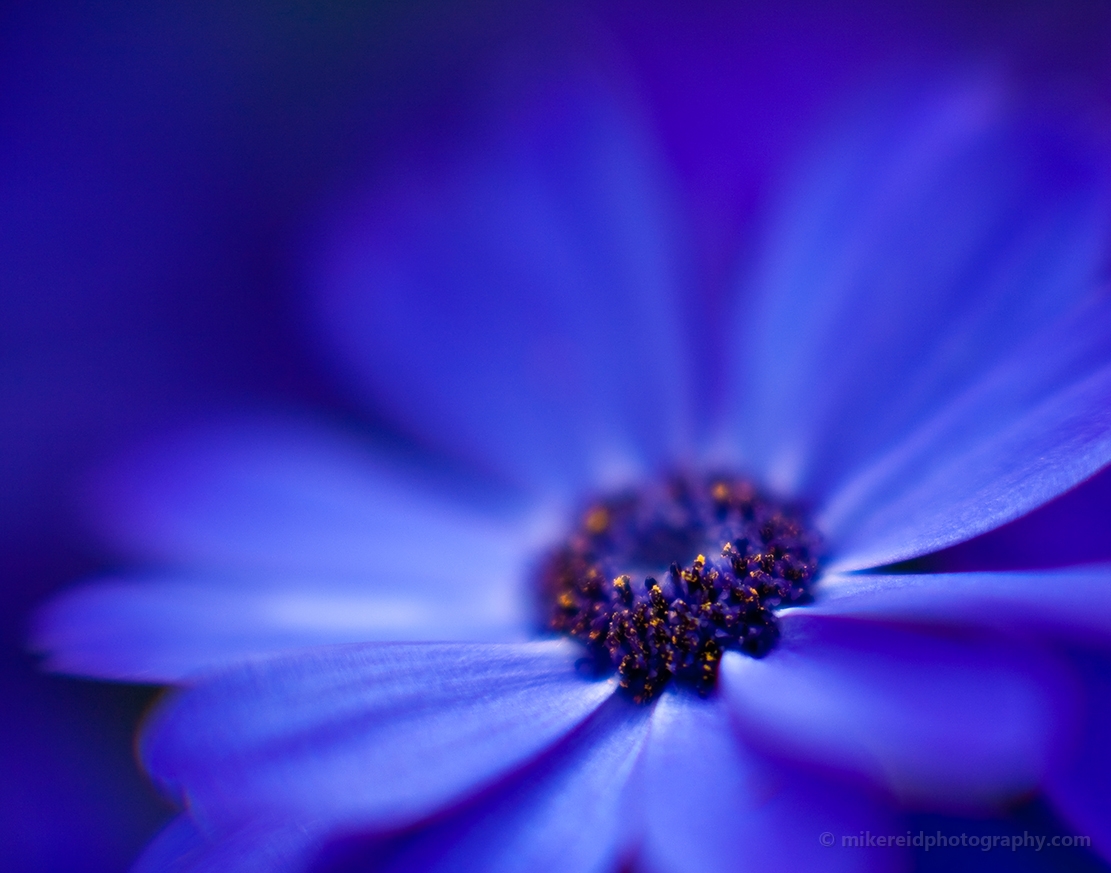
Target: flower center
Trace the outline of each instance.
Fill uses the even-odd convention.
[[[638,703],[652,700],[672,678],[692,685],[704,695],[713,688],[723,651],[734,648],[758,658],[769,651],[779,637],[774,608],[804,602],[817,566],[818,540],[798,508],[770,499],[746,480],[727,476],[699,477],[677,475],[641,489],[628,491],[592,503],[571,535],[544,562],[539,580],[549,628],[585,643],[599,667],[616,669],[622,685]]]

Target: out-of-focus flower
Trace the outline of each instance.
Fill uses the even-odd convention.
[[[841,835],[896,830],[893,801],[979,810],[1041,786],[1108,851],[1098,792],[1076,761],[1105,755],[1079,731],[1084,681],[1055,643],[1101,642],[1111,630],[1111,570],[1103,567],[1022,573],[919,574],[859,573],[933,552],[1016,518],[1094,473],[1111,458],[1111,303],[1099,282],[1105,264],[1107,191],[1100,157],[1011,107],[1003,89],[991,80],[874,102],[796,175],[735,317],[693,324],[684,306],[683,222],[647,139],[620,106],[583,85],[554,89],[466,155],[400,174],[338,220],[316,273],[323,322],[362,389],[408,433],[456,462],[435,466],[306,422],[264,421],[206,430],[133,459],[104,477],[109,535],[158,568],[149,578],[100,581],[57,600],[43,613],[37,640],[55,669],[115,679],[184,683],[147,724],[140,747],[145,768],[186,812],[147,852],[149,869],[305,869],[343,837],[364,837],[353,862],[393,869],[707,870],[897,868],[900,855],[841,851]],[[640,493],[647,515],[629,528],[701,537],[712,525],[659,520],[675,509],[651,489],[663,470],[711,474],[710,499],[726,503],[737,474],[809,505],[824,547],[811,603],[785,607],[779,585],[806,577],[767,532],[762,544],[727,536],[743,563],[710,564],[758,592],[775,628],[755,658],[704,614],[699,627],[726,650],[703,697],[678,679],[630,699],[613,676],[596,678],[576,641],[548,639],[535,608],[547,559],[572,508],[588,511],[583,530],[603,536],[624,493]],[[716,411],[694,401],[694,361],[719,362],[730,389]],[[627,559],[638,605],[650,596],[645,577],[692,558],[676,553]],[[603,625],[621,609],[622,588],[602,577]],[[614,648],[621,679],[634,675],[619,658],[652,638],[647,632]],[[667,592],[670,614],[688,609],[678,575]]]

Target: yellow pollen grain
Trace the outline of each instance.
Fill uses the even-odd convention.
[[[728,485],[723,482],[718,482],[713,487],[711,493],[713,499],[720,502],[724,502],[728,500],[730,496],[730,491]]]

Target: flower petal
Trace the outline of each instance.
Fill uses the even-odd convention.
[[[297,873],[308,870],[319,849],[321,835],[309,827],[289,822],[251,820],[222,832],[219,836],[205,834],[187,814],[182,814],[165,827],[145,849],[133,867],[130,873]]]
[[[843,538],[878,543],[867,560],[894,560],[961,538],[1019,514],[1089,475],[1111,456],[1111,447],[1097,437],[1107,431],[1107,377],[1086,384],[1108,361],[1108,320],[1103,309],[1081,316],[1105,263],[1108,191],[1104,161],[1093,149],[1068,139],[1059,126],[1013,113],[999,85],[989,80],[918,95],[898,94],[829,145],[800,179],[770,240],[768,260],[756,281],[757,299],[742,314],[737,370],[741,381],[736,417],[743,462],[765,475],[773,486],[824,502],[846,503],[824,517],[838,548]],[[919,490],[881,532],[870,531],[848,510],[865,506],[870,524],[886,517],[893,484],[905,484],[908,474]],[[890,462],[898,455],[898,470],[865,470],[866,464]],[[941,505],[958,509],[950,524],[941,515]],[[917,539],[900,549],[908,532]],[[1068,337],[1062,347],[1046,341]],[[979,471],[985,457],[996,462]]]
[[[1069,674],[1028,646],[1011,645],[983,634],[963,635],[950,628],[941,633],[826,616],[807,616],[801,610],[782,614],[782,640],[767,657],[759,660],[729,652],[721,663],[721,684],[725,695],[744,724],[746,732],[780,753],[840,766],[878,780],[904,799],[981,810],[1034,787],[1047,770],[1056,739],[1072,727],[1075,693]]]
[[[196,429],[133,454],[98,476],[94,521],[109,543],[142,560],[196,568],[308,572],[364,580],[404,574],[404,579],[482,579],[515,573],[522,554],[530,550],[516,517],[503,512],[482,512],[473,494],[471,503],[417,465],[389,455],[338,430],[295,419],[261,418]]]
[[[566,641],[517,645],[413,644],[374,644],[322,648],[245,667],[171,698],[157,713],[141,741],[141,758],[156,781],[172,795],[188,799],[191,812],[206,829],[237,820],[246,812],[256,818],[281,818],[305,814],[317,821],[378,829],[412,821],[513,769],[563,737],[612,694],[612,682],[588,682],[575,672],[581,650]]]
[[[268,419],[199,430],[134,456],[103,475],[97,518],[110,540],[145,559],[171,565],[165,572],[96,582],[59,595],[38,614],[33,647],[48,654],[51,669],[116,679],[168,682],[251,655],[319,644],[376,640],[504,640],[521,638],[531,619],[522,580],[539,530],[524,512],[483,504],[484,497],[447,490],[426,471],[415,469],[325,427]]]
[[[873,833],[900,833],[891,811],[875,804],[847,784],[828,785],[816,774],[786,772],[755,756],[738,738],[724,700],[702,700],[685,693],[671,691],[663,694],[653,713],[651,731],[642,760],[641,783],[643,842],[638,866],[654,873],[700,873],[704,871],[795,871],[809,869],[848,871],[903,869],[906,858],[895,851],[864,852],[842,848],[841,837],[869,830]],[[833,839],[833,846],[821,841],[827,832]]]
[[[46,655],[45,667],[53,671],[125,681],[174,683],[254,657],[313,646],[372,641],[520,641],[528,636],[528,622],[513,592],[491,585],[460,586],[446,591],[434,584],[415,591],[318,578],[212,576],[101,580],[67,592],[47,604],[37,615],[32,636],[34,650]]]
[[[522,107],[499,112],[513,127],[494,131],[436,171],[398,171],[388,189],[376,189],[340,219],[317,271],[316,289],[328,334],[372,401],[423,440],[507,475],[521,484],[572,494],[582,482],[624,476],[676,456],[686,415],[686,350],[675,299],[679,286],[678,237],[655,157],[620,100],[596,83],[570,77]]]
[[[1111,347],[1111,301],[1101,301],[1036,338],[1022,362],[1011,362],[956,401],[942,413],[831,496],[818,521],[838,547],[829,568],[851,570],[877,566],[932,552],[997,527],[1048,501],[1099,470],[1111,457],[1111,365],[1101,365]]]
[[[485,796],[443,820],[419,830],[395,847],[388,861],[375,867],[383,872],[480,870],[489,873],[516,871],[545,871],[575,873],[594,871],[605,873],[616,868],[630,828],[627,784],[647,733],[650,710],[615,694],[563,744],[514,777],[491,796]]]
[[[928,574],[824,574],[815,592],[817,602],[804,608],[808,614],[852,617],[912,623],[934,623],[992,628],[1005,631],[1025,630],[1071,642],[1088,641],[1099,644],[1111,637],[1111,565],[1094,565],[1051,570]]]

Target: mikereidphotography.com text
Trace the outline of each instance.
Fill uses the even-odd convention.
[[[824,846],[834,848],[913,848],[925,851],[956,848],[973,849],[981,851],[1004,850],[1014,851],[1025,850],[1042,851],[1046,849],[1075,848],[1091,848],[1091,838],[1086,835],[1053,835],[1031,834],[1025,831],[1021,834],[948,834],[938,831],[929,834],[921,830],[915,834],[910,831],[900,834],[874,834],[869,831],[836,835],[828,830],[819,834],[819,842]]]

